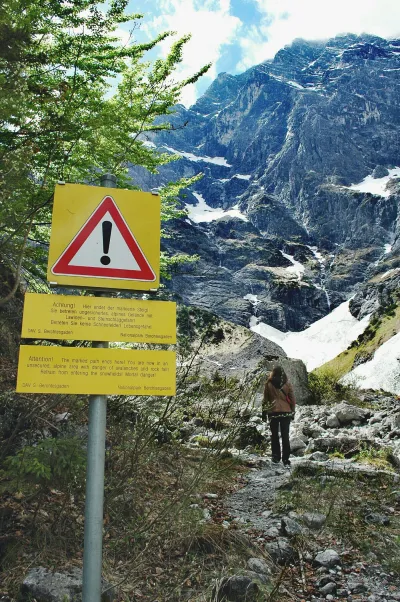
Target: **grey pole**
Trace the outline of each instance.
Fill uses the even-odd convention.
[[[100,602],[101,598],[102,552],[104,483],[105,445],[107,401],[107,395],[92,395],[89,401],[89,421],[87,459],[84,541],[83,574],[83,581],[82,598],[83,602]],[[116,177],[111,174],[104,174],[101,179],[101,186],[116,188]],[[108,342],[92,342],[92,348],[108,348]],[[103,296],[99,292],[97,296]]]

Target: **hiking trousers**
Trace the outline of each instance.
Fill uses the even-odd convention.
[[[281,414],[275,417],[272,413],[268,415],[271,435],[272,460],[277,463],[282,459],[283,463],[285,464],[289,462],[290,451],[289,434],[291,418],[291,415],[286,417]],[[279,430],[280,428],[282,443],[282,454],[281,449],[279,434]]]

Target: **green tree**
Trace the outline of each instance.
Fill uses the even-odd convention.
[[[0,253],[3,260],[19,275],[21,266],[32,276],[42,276],[45,252],[41,244],[48,241],[51,210],[55,183],[59,180],[95,184],[101,173],[110,172],[116,174],[119,187],[134,188],[128,174],[128,164],[142,165],[153,173],[162,164],[171,160],[170,156],[157,152],[144,143],[146,133],[171,127],[165,118],[179,99],[183,87],[195,81],[209,69],[207,65],[191,77],[179,83],[172,76],[181,59],[187,36],[172,44],[168,56],[150,63],[144,60],[144,54],[174,32],[164,32],[148,44],[122,43],[117,30],[123,24],[131,23],[131,37],[142,15],[125,14],[128,0],[110,0],[106,8],[93,0],[3,0],[0,7]],[[163,210],[163,220],[176,216],[177,209],[172,194],[191,183],[185,180],[166,189]]]

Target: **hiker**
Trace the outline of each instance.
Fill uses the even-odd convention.
[[[296,403],[292,387],[283,368],[277,364],[273,369],[265,385],[262,416],[264,421],[268,417],[271,433],[272,463],[279,463],[282,458],[283,465],[290,468],[290,449],[289,436],[290,422],[294,415]],[[279,427],[281,432],[282,444],[282,455],[279,437]]]

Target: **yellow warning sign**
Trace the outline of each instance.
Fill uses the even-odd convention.
[[[47,278],[51,284],[77,287],[146,290],[157,289],[159,284],[160,240],[160,196],[149,193],[74,184],[56,185],[54,201]]]
[[[17,384],[16,391],[22,393],[83,394],[168,396],[175,395],[176,385],[176,353],[171,351],[86,348],[56,347],[27,345],[20,348]]]
[[[175,302],[81,296],[26,293],[25,298],[22,329],[22,337],[27,338],[45,339],[141,342],[159,344],[176,344],[176,306]]]

